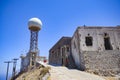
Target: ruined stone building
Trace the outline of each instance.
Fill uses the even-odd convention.
[[[70,48],[71,44],[70,46],[71,42],[71,37],[63,37],[50,49],[49,54],[50,52],[49,57],[49,63],[52,64],[63,65],[67,65],[68,57],[69,56],[71,51]]]
[[[76,66],[80,69],[82,70],[86,70],[98,73],[98,74],[100,73],[102,75],[107,75],[111,73],[114,74],[120,71],[120,27],[78,27],[74,34],[72,39],[71,42],[72,55],[75,61]]]
[[[118,26],[114,27],[110,27],[88,26],[81,26],[77,28],[73,36],[72,35],[71,44],[71,54],[76,65],[78,69],[87,71],[91,72],[95,72],[97,74],[106,76],[111,75],[115,75],[119,73],[120,71],[120,27]],[[55,55],[55,53],[52,55],[50,52],[50,56],[52,56]],[[56,60],[53,61],[53,62],[54,63]],[[56,56],[57,57],[60,55]],[[57,44],[56,46],[58,46]]]
[[[64,66],[74,67],[74,64],[72,64],[73,60],[72,62],[71,55],[71,37],[62,37],[49,51],[49,64],[59,65]]]

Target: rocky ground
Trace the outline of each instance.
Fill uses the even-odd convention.
[[[49,67],[38,67],[37,69],[34,69],[24,73],[22,74],[18,77],[15,80],[47,80],[49,78],[50,74],[49,74]],[[13,79],[14,80],[14,79]]]
[[[82,71],[75,69],[69,69],[65,67],[61,66],[56,66],[46,65],[46,67],[39,67],[36,69],[34,69],[30,71],[26,72],[22,74],[14,80],[119,80],[118,78],[110,77],[102,77],[97,75]]]

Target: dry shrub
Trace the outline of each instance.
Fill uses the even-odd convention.
[[[40,71],[39,80],[41,80],[43,76],[45,76],[48,72],[49,74],[49,70],[52,68],[50,67],[42,67]]]
[[[44,67],[43,69],[42,67],[41,73],[40,71],[41,75],[45,76],[44,75],[49,72],[50,68],[48,67]]]

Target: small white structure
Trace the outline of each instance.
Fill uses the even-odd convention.
[[[28,25],[29,29],[31,30],[35,29],[40,30],[42,25],[42,23],[40,19],[36,18],[31,18],[30,20],[29,18]]]

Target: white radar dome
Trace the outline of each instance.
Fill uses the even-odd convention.
[[[29,18],[28,25],[29,29],[35,31],[37,31],[41,29],[42,23],[40,19],[38,18],[31,18],[30,20]]]

